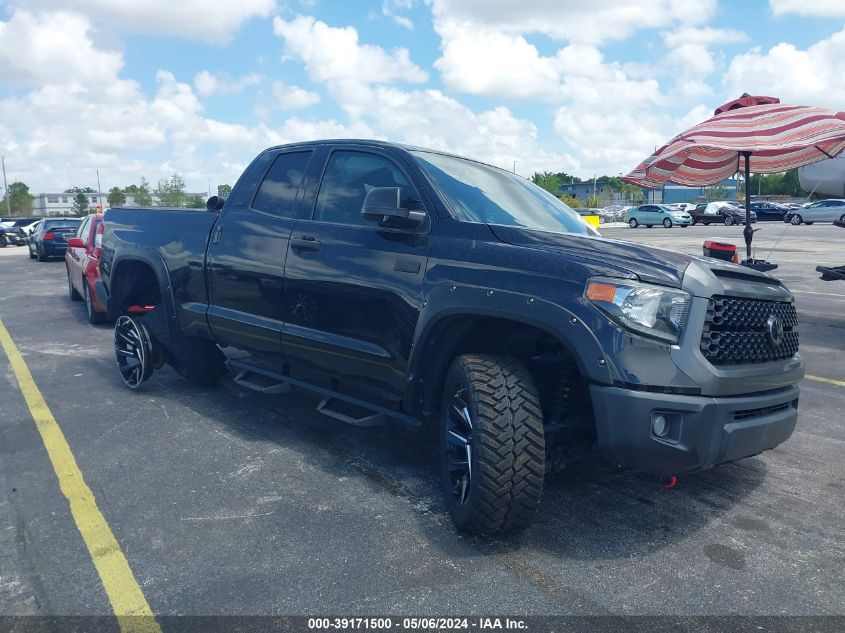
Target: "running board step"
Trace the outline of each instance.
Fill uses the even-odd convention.
[[[291,376],[274,372],[238,359],[228,359],[225,364],[236,373],[234,382],[246,388],[268,394],[285,393],[293,386],[303,388],[324,396],[317,408],[318,412],[343,422],[359,426],[374,426],[383,422],[386,417],[394,418],[413,426],[420,426],[421,421],[417,418],[384,406],[375,404],[330,388],[319,386]],[[371,413],[362,417],[356,408]],[[341,402],[346,404],[345,410],[339,410]]]
[[[239,370],[233,379],[235,383],[243,387],[259,392],[269,394],[279,394],[288,393],[292,387],[289,382],[276,381],[270,377],[245,368]]]
[[[345,423],[360,427],[372,427],[384,424],[385,420],[385,415],[381,413],[373,412],[356,405],[340,400],[336,397],[326,395],[317,407],[317,411],[322,414]],[[356,417],[356,413],[364,413],[366,414]]]

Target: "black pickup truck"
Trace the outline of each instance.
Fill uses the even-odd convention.
[[[371,141],[320,141],[266,149],[245,171],[227,199],[210,198],[207,210],[118,208],[106,211],[98,295],[115,321],[115,353],[122,378],[134,389],[167,361],[185,377],[211,385],[231,369],[238,384],[263,392],[285,392],[292,384],[322,393],[319,411],[351,424],[372,425],[390,419],[438,426],[441,481],[449,511],[460,529],[485,533],[508,533],[528,526],[539,502],[545,474],[598,452],[615,464],[665,477],[703,469],[769,450],[789,438],[797,422],[798,382],[803,375],[793,297],[777,279],[735,265],[602,238],[565,204],[522,178],[486,164],[435,151]]]

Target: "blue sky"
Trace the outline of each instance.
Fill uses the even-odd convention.
[[[134,0],[77,0],[70,5],[56,0],[11,0],[0,11],[0,145],[13,180],[24,180],[35,192],[88,184],[98,168],[105,187],[158,179],[175,171],[185,176],[192,191],[234,180],[253,155],[268,145],[320,137],[373,137],[438,147],[508,167],[528,176],[535,170],[567,171],[585,177],[629,171],[657,145],[743,91],[779,96],[784,101],[845,109],[845,3],[841,0],[639,0],[636,4],[614,0],[535,0],[531,3],[502,0],[240,0],[236,3],[213,0]]]

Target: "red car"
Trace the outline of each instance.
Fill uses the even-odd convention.
[[[104,226],[102,214],[93,214],[86,217],[82,222],[73,238],[68,239],[65,257],[67,270],[69,295],[72,301],[84,300],[89,321],[93,324],[101,323],[106,320],[106,307],[97,300],[94,287],[100,275],[99,266],[99,260],[101,252],[101,243]]]

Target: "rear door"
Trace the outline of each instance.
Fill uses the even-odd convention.
[[[335,147],[328,156],[315,198],[312,218],[297,222],[290,245],[285,270],[285,296],[287,316],[283,331],[284,357],[293,363],[379,387],[398,397],[403,393],[407,363],[420,308],[420,297],[427,258],[432,242],[433,207],[421,200],[419,183],[403,157],[385,149]],[[406,206],[428,212],[425,222],[416,229],[392,229],[362,218],[361,209],[367,192],[374,187],[402,187]]]
[[[82,291],[82,285],[81,281],[86,251],[85,245],[84,247],[68,248],[68,257],[65,258],[68,263],[70,277],[75,288],[81,293]],[[84,219],[75,234],[76,237],[82,240],[84,244],[88,241],[91,220],[90,216]]]
[[[239,183],[240,197],[231,201],[213,229],[207,256],[207,276],[209,291],[208,321],[216,339],[221,343],[256,352],[277,355],[281,352],[281,332],[285,317],[285,308],[282,296],[285,260],[291,231],[301,210],[300,190],[313,150],[302,149],[266,154],[250,167],[258,172],[252,185]]]

